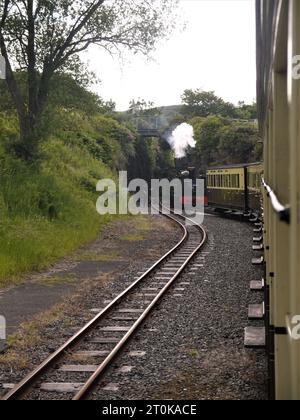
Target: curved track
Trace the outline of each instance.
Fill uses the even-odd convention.
[[[177,223],[182,229],[183,236],[176,246],[160,259],[148,270],[125,290],[76,334],[50,356],[39,366],[2,398],[4,400],[30,399],[30,394],[34,387],[35,394],[39,388],[42,394],[49,393],[46,398],[51,400],[51,396],[63,389],[70,399],[77,400],[84,399],[99,380],[101,376],[158,303],[205,244],[207,236],[203,227],[196,224],[191,220],[182,216],[165,215],[170,219]],[[85,366],[77,363],[81,359],[92,357],[95,361],[95,367],[89,374]],[[79,383],[67,384],[68,373],[75,372],[83,378]],[[78,360],[76,365],[71,364],[73,360]],[[55,382],[58,375],[59,383]]]

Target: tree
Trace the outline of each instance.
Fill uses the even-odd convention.
[[[237,111],[239,116],[239,118],[247,120],[255,120],[258,118],[257,113],[257,105],[258,104],[254,103],[250,105],[244,103],[246,102],[240,101],[238,105]]]
[[[221,118],[217,116],[210,116],[206,118],[200,118],[191,120],[191,124],[192,124],[194,128],[194,132],[196,143],[196,151],[198,156],[201,161],[202,168],[215,164],[218,160],[219,151],[220,135],[220,130],[224,127],[225,121]]]
[[[153,111],[156,115],[157,111],[158,110],[154,107],[154,103],[150,101],[147,102],[146,100],[139,98],[137,100],[133,99],[130,101],[129,106],[129,114],[130,114],[134,116],[151,115],[152,114],[153,116]]]
[[[194,90],[188,89],[184,91],[182,97],[182,101],[184,106],[183,111],[186,116],[190,118],[199,116],[200,117],[206,117],[210,115],[217,115],[230,118],[236,118],[237,116],[236,109],[234,105],[230,103],[225,102],[223,99],[216,96],[214,92],[210,91],[207,92],[199,89]]]
[[[216,116],[211,115],[207,118],[199,117],[192,118],[189,122],[193,127],[196,141],[196,151],[197,159],[200,164],[201,170],[208,166],[241,163],[246,163],[262,160],[262,146],[259,142],[258,128],[256,124],[249,122],[244,122],[226,119]],[[190,155],[191,162],[195,158]]]
[[[0,0],[1,17],[0,22],[0,49],[6,63],[6,82],[18,115],[20,130],[20,140],[17,150],[18,155],[27,159],[32,159],[37,149],[39,138],[39,124],[48,99],[52,79],[55,74],[61,72],[67,72],[74,75],[82,73],[83,69],[79,54],[91,45],[97,45],[111,52],[126,48],[136,53],[148,54],[155,46],[157,41],[168,35],[174,26],[173,12],[178,0],[114,0],[113,2],[105,0],[59,0],[55,2],[51,0]],[[22,91],[15,75],[15,70],[25,71],[27,76],[26,93]]]
[[[232,122],[233,123],[224,127],[220,130],[219,157],[223,164],[228,163],[228,164],[241,163],[248,163],[254,160],[260,160],[259,154],[257,151],[258,139],[259,141],[258,127],[251,123]]]

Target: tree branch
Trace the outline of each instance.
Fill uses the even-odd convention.
[[[82,29],[88,22],[99,7],[103,4],[105,0],[98,0],[95,4],[90,6],[86,11],[86,12],[82,14],[83,18],[77,25],[75,24],[71,30],[66,40],[62,46],[57,48],[55,52],[56,57],[54,57],[54,65],[56,68],[58,62],[62,59],[63,55],[67,49],[68,49],[74,38]]]
[[[2,30],[5,24],[6,20],[8,16],[8,8],[10,4],[10,0],[5,0],[3,10],[2,16],[0,24],[0,30]]]

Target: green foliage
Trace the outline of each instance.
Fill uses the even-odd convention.
[[[258,127],[255,123],[230,120],[211,115],[206,118],[199,117],[191,119],[189,122],[194,128],[196,144],[196,152],[202,168],[214,165],[223,164],[246,163],[262,159],[262,147],[259,147]]]
[[[17,119],[13,114],[6,112],[0,112],[0,141],[1,141],[0,145],[7,145],[12,142],[14,141],[18,134],[18,126]]]
[[[260,160],[262,156],[258,156],[254,146],[258,143],[258,130],[255,124],[236,122],[222,128],[220,133],[219,154],[219,161],[230,164],[233,163],[247,163],[256,159]]]
[[[0,112],[0,233],[1,237],[0,250],[0,284],[2,285],[24,272],[41,269],[85,242],[92,240],[102,226],[111,220],[111,216],[98,216],[95,206],[97,200],[96,183],[103,178],[115,178],[117,169],[126,169],[128,160],[135,157],[135,134],[111,116],[103,113],[101,103],[90,93],[71,81],[67,78],[59,78],[59,82],[65,87],[66,97],[52,97],[49,107],[49,118],[44,140],[39,149],[39,161],[31,165],[19,159],[12,153],[11,146],[18,137],[18,121],[13,112]],[[70,94],[73,88],[75,97]],[[61,100],[64,106],[58,106]],[[89,112],[85,112],[89,103]],[[79,103],[82,94],[82,105]]]
[[[31,270],[38,270],[73,250],[83,243],[91,240],[95,237],[101,226],[111,220],[111,216],[101,217],[97,214],[95,207],[97,196],[95,189],[97,181],[102,178],[113,177],[111,170],[105,165],[96,159],[82,146],[68,145],[61,140],[52,138],[45,142],[43,146],[44,160],[38,169],[29,165],[7,153],[2,147],[0,151],[0,233],[1,237],[0,248],[0,284],[4,284],[10,280],[11,276],[17,276],[22,273]]]
[[[0,250],[0,285],[7,284],[13,276],[17,278],[24,272],[41,269],[85,242],[92,240],[102,226],[111,220],[111,216],[98,216],[95,207],[97,198],[96,187],[97,181],[104,178],[115,178],[118,170],[129,169],[142,178],[149,179],[163,168],[167,171],[172,165],[172,152],[167,144],[155,139],[144,140],[139,138],[132,127],[117,120],[116,115],[104,109],[102,101],[67,76],[60,75],[57,79],[57,85],[53,86],[43,124],[43,132],[44,140],[39,147],[39,160],[32,164],[17,158],[12,151],[12,145],[18,138],[18,121],[13,111],[0,112],[0,233],[1,237]],[[5,110],[5,100],[10,100],[8,96],[0,99],[0,108]],[[19,74],[20,80],[24,76]]]
[[[242,101],[240,102],[239,102],[237,110],[236,110],[240,119],[251,120],[257,120],[258,116],[257,115],[257,105],[254,103],[250,105],[246,104]]]
[[[106,164],[114,171],[126,169],[129,159],[135,156],[135,141],[136,135],[125,126],[121,124],[114,118],[108,115],[94,114],[88,114],[82,111],[63,108],[57,108],[52,110],[51,117],[51,127],[47,127],[47,133],[52,136],[61,137],[68,145],[78,145],[87,149],[93,156]]]
[[[130,160],[129,169],[129,179],[137,178],[141,178],[149,182],[154,178],[167,178],[172,177],[175,173],[175,159],[174,154],[169,145],[165,140],[154,138],[150,139],[138,138],[136,142],[136,154],[135,158]]]
[[[206,117],[210,115],[216,115],[222,117],[234,119],[251,120],[257,119],[257,113],[256,104],[248,105],[240,101],[237,107],[231,103],[225,101],[221,98],[215,95],[215,92],[209,91],[204,91],[200,89],[192,90],[187,88],[182,95],[183,113],[187,118],[200,117]]]
[[[114,111],[115,104],[113,102],[107,103],[102,100],[97,94],[90,92],[85,84],[74,79],[67,74],[55,74],[51,80],[50,90],[48,100],[48,108],[60,107],[72,110],[84,110],[88,115],[98,113],[104,113]]]
[[[174,152],[171,148],[167,142],[163,141],[160,143],[160,147],[156,150],[156,167],[154,173],[155,178],[172,178],[176,175],[175,170],[175,159]]]
[[[196,149],[197,153],[205,167],[214,163],[218,160],[219,147],[220,141],[220,131],[224,125],[224,120],[217,116],[210,116],[206,118],[195,119],[195,117],[191,122],[194,128],[194,132],[196,143]]]
[[[198,89],[196,90],[186,90],[182,96],[183,104],[183,112],[189,123],[193,126],[195,135],[197,160],[193,151],[189,151],[189,159],[196,166],[200,166],[202,170],[209,166],[217,164],[229,164],[254,161],[253,160],[262,160],[262,148],[258,141],[259,140],[257,124],[253,121],[257,118],[256,104],[248,105],[241,101],[237,107],[216,96],[214,92],[206,92]]]
[[[198,117],[206,117],[210,115],[217,115],[232,118],[236,118],[237,116],[236,110],[233,104],[225,102],[222,98],[217,97],[214,92],[209,92],[203,91],[199,89],[193,90],[188,89],[184,91],[182,97],[183,107],[183,111],[184,115],[190,118],[197,116]]]

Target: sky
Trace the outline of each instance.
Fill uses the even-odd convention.
[[[139,98],[154,102],[156,106],[181,104],[181,96],[185,89],[195,89],[212,90],[225,100],[236,104],[241,100],[251,104],[255,100],[256,92],[255,46],[255,7],[254,0],[180,0],[180,6],[182,13],[182,18],[187,24],[185,31],[178,31],[171,36],[170,40],[162,42],[156,51],[152,54],[154,61],[148,63],[147,58],[127,55],[123,63],[117,58],[112,59],[108,53],[95,47],[88,55],[89,66],[102,82],[92,88],[106,100],[111,99],[116,102],[118,111],[127,110],[130,100]]]

